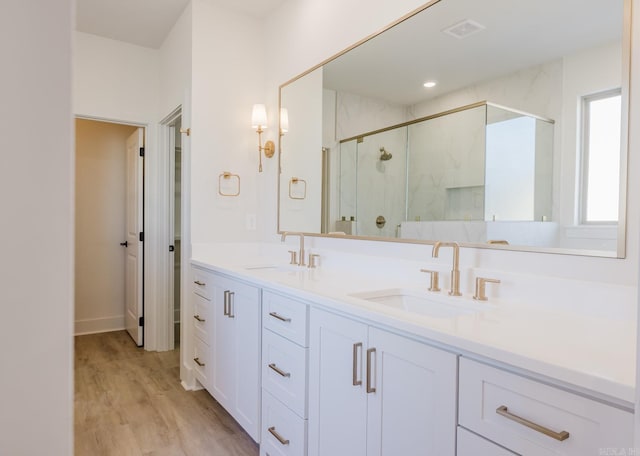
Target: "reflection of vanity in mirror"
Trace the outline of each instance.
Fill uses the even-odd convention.
[[[626,103],[628,79],[628,34],[623,29],[624,0],[607,1],[548,0],[535,2],[442,0],[281,87],[281,107],[288,110],[290,128],[280,141],[279,230],[415,241],[452,240],[473,246],[624,257],[626,170]]]

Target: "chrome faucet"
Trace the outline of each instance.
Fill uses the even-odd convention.
[[[452,247],[453,251],[453,263],[451,273],[451,288],[448,294],[452,296],[461,296],[460,289],[459,290],[460,284],[459,257],[459,244],[456,242],[444,242],[438,241],[434,243],[432,251],[432,258],[438,258],[440,247]]]
[[[294,235],[299,236],[300,243],[299,248],[298,256],[298,260],[297,264],[300,266],[306,266],[305,261],[304,238],[304,234],[301,232],[288,232],[286,231],[282,233],[281,242],[284,242],[287,236]]]

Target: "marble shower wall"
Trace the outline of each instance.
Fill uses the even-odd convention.
[[[408,220],[418,221],[443,220],[484,220],[484,181],[485,129],[486,107],[480,106],[408,126],[409,147],[408,168]]]

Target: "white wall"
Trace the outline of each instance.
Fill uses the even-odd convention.
[[[280,186],[280,229],[288,231],[321,232],[321,214],[319,209],[322,203],[322,152],[321,148],[323,132],[323,75],[320,68],[301,79],[288,90],[281,100],[282,106],[287,109],[290,118],[296,119],[296,125],[282,138]],[[300,179],[297,183],[290,183],[294,177]]]
[[[74,113],[78,115],[133,122],[148,122],[156,120],[158,109],[157,105],[160,74],[159,69],[159,51],[81,32],[75,32],[74,67]]]
[[[159,84],[159,106],[158,110],[160,118],[164,118],[184,102],[184,97],[190,95],[191,80],[192,32],[192,7],[190,2],[175,24],[159,50],[160,79]]]
[[[263,159],[265,173],[258,174],[257,135],[251,127],[251,112],[253,104],[264,102],[264,74],[273,70],[270,61],[267,69],[262,44],[266,37],[259,19],[227,10],[202,0],[193,0],[193,21],[191,134],[191,218],[193,243],[227,240],[247,240],[258,239],[257,230],[247,229],[247,217],[258,215],[257,226],[263,226],[262,212],[258,210],[257,190],[263,185],[263,180],[272,177],[277,169],[277,159]],[[241,175],[241,194],[237,197],[218,196],[218,176],[225,171]],[[277,140],[276,111],[274,107],[269,111],[271,122],[263,140]],[[276,181],[269,181],[269,187],[277,185]]]
[[[295,1],[289,0],[268,18],[268,29],[282,32],[267,35],[273,71],[267,74],[269,101],[275,109],[279,86],[305,70],[353,44],[360,39],[380,29],[423,3],[418,0],[397,2],[358,0],[347,0],[337,3],[320,0]],[[638,209],[640,205],[640,166],[638,152],[640,141],[633,132],[640,132],[640,116],[633,111],[633,106],[640,106],[640,92],[631,90],[631,133],[629,172],[629,195],[627,217],[627,257],[623,259],[614,259],[559,255],[467,249],[460,256],[463,265],[499,270],[504,269],[547,276],[579,278],[635,286],[637,282],[638,262]],[[405,247],[393,244],[373,243],[359,241],[318,239],[311,241],[315,245],[362,251],[377,251],[384,255],[395,256],[407,254]],[[265,232],[266,238],[275,240],[277,205],[276,176],[272,173],[269,202],[264,212],[271,218],[270,227]],[[632,85],[640,84],[640,73],[635,71],[632,75]],[[425,249],[413,249],[413,254],[427,256],[429,252]],[[635,60],[640,60],[640,49],[635,49]],[[340,29],[340,34],[331,32]]]
[[[75,334],[111,331],[124,329],[125,293],[125,249],[118,244],[126,239],[125,215],[126,159],[126,140],[135,131],[136,127],[82,119],[76,119],[76,179],[75,294]]]
[[[0,77],[0,84],[4,87],[0,109],[3,143],[0,171],[0,203],[3,213],[0,223],[0,236],[4,241],[0,266],[0,284],[3,314],[0,320],[0,364],[2,371],[0,378],[0,455],[72,455],[73,399],[72,352],[73,293],[73,127],[71,113],[71,49],[72,1],[31,0],[4,3],[0,17],[0,51],[4,64]]]

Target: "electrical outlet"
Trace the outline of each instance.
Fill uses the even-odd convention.
[[[246,229],[250,231],[255,231],[256,229],[257,221],[256,214],[246,214]]]

